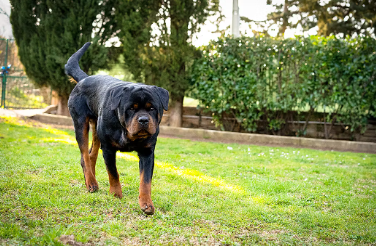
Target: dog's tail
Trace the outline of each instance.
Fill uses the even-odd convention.
[[[65,73],[70,76],[73,77],[74,80],[78,82],[82,80],[87,77],[89,76],[83,71],[81,69],[79,66],[79,61],[85,52],[91,44],[90,42],[87,42],[84,46],[71,56],[67,62],[65,66]]]

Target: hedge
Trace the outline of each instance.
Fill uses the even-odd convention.
[[[292,115],[287,112],[296,111],[298,116],[308,121],[312,113],[320,111],[324,114],[323,120],[328,127],[339,121],[348,127],[351,132],[365,132],[368,118],[376,116],[376,85],[375,81],[376,71],[376,42],[374,38],[366,37],[339,39],[332,37],[326,37],[312,36],[307,38],[299,37],[292,39],[280,39],[261,37],[221,38],[216,41],[211,41],[209,45],[201,47],[202,56],[193,63],[191,78],[192,84],[191,96],[199,100],[201,105],[212,112],[216,123],[223,127],[224,118],[234,117],[245,131],[253,132],[257,130],[258,122],[264,122],[271,133],[278,134]],[[299,135],[304,135],[306,129],[302,129]]]

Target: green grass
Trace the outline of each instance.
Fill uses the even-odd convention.
[[[137,159],[135,153],[126,153],[118,156],[118,165],[124,198],[120,200],[108,194],[109,184],[102,157],[98,158],[97,178],[101,190],[95,193],[87,193],[80,164],[80,154],[75,142],[73,132],[39,127],[10,118],[1,118],[0,126],[0,244],[11,245],[60,245],[59,238],[63,235],[74,235],[76,241],[100,245],[144,245],[148,244],[195,245],[212,245],[221,243],[226,245],[275,244],[315,245],[328,244],[376,244],[376,155],[304,149],[214,143],[175,139],[159,138],[156,150],[156,164],[152,187],[152,196],[157,213],[152,216],[144,216],[138,206],[138,190],[139,180]]]

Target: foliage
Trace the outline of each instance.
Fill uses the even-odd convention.
[[[93,41],[93,45],[81,60],[81,68],[86,72],[90,74],[101,68],[105,68],[107,64],[107,56],[108,50],[104,47],[104,43],[112,36],[115,27],[113,17],[113,10],[114,0],[108,0],[104,1],[96,0],[85,0],[75,1],[65,0],[53,1],[45,0],[41,1],[33,0],[29,1],[15,0],[11,0],[12,9],[10,18],[13,29],[14,36],[19,49],[19,56],[27,74],[38,86],[49,86],[61,96],[67,98],[74,86],[68,79],[64,72],[64,66],[69,57],[80,48],[86,42]]]
[[[46,125],[36,125],[11,118],[0,118],[0,212],[0,240],[3,245],[61,245],[58,240],[63,235],[74,235],[76,241],[94,245],[253,245],[257,244],[306,245],[325,245],[329,243],[340,245],[370,245],[376,242],[376,192],[376,155],[370,154],[288,148],[202,142],[178,139],[159,138],[156,148],[155,166],[152,187],[152,197],[157,210],[154,216],[144,216],[137,202],[139,179],[138,161],[135,154],[118,154],[117,164],[124,195],[122,201],[108,194],[109,186],[105,165],[100,153],[96,167],[97,179],[101,189],[95,193],[87,193],[80,163],[80,154],[73,132],[54,129]]]
[[[27,98],[26,94],[17,87],[15,87],[11,89],[9,93],[11,95],[17,98],[21,99],[25,99]]]
[[[203,56],[194,63],[192,75],[192,96],[200,100],[203,106],[211,109],[218,124],[222,124],[224,117],[233,116],[248,131],[256,131],[258,120],[263,120],[265,124],[269,124],[269,129],[274,133],[283,128],[289,116],[288,112],[294,110],[305,115],[307,121],[312,113],[322,107],[326,116],[323,120],[331,126],[336,122],[340,122],[350,125],[352,132],[366,125],[368,116],[376,116],[376,85],[375,81],[376,71],[376,54],[374,50],[376,42],[373,38],[361,38],[341,40],[334,37],[327,37],[312,36],[308,38],[298,37],[294,39],[277,39],[261,37],[250,38],[246,37],[235,39],[228,37],[213,41],[207,46],[201,48]]]
[[[122,2],[117,10],[119,14],[116,15],[121,31],[118,35],[124,48],[123,54],[127,68],[134,76],[136,80],[141,80],[148,84],[153,84],[169,90],[172,100],[182,100],[185,92],[189,86],[189,82],[186,71],[189,64],[190,64],[197,53],[195,48],[191,43],[192,38],[200,29],[200,25],[204,23],[208,16],[217,12],[219,7],[219,0],[169,0],[165,1],[155,0],[130,0]]]
[[[328,1],[312,0],[294,1],[294,0],[288,2],[293,2],[298,10],[289,17],[293,18],[298,15],[306,17],[300,19],[297,24],[301,24],[307,31],[310,27],[318,26],[318,35],[322,35],[327,36],[331,35],[342,34],[344,38],[348,35],[376,35],[376,29],[374,26],[376,11],[376,2],[367,0],[332,0]]]
[[[37,95],[34,93],[28,93],[21,89],[17,87],[14,87],[7,91],[6,98],[6,107],[9,108],[44,108],[48,106],[49,104],[44,101],[46,101],[43,95]]]
[[[363,0],[330,0],[326,1],[314,0],[284,0],[284,2],[273,0],[267,0],[267,3],[275,8],[274,12],[269,13],[266,21],[254,21],[242,16],[242,20],[249,23],[254,23],[266,30],[270,28],[272,24],[277,24],[279,28],[278,36],[283,36],[287,27],[293,29],[299,26],[305,31],[318,26],[318,35],[328,36],[340,34],[344,37],[348,35],[365,35],[376,34],[376,28],[374,28],[374,17],[376,14],[376,5],[375,1]]]

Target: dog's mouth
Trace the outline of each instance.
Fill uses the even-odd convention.
[[[133,132],[128,131],[127,134],[128,139],[130,139],[132,141],[139,139],[145,139],[151,136],[152,134],[148,131],[146,130],[148,129],[140,129],[139,131],[135,132],[131,133]]]
[[[138,137],[147,137],[151,135],[146,129],[141,129],[143,130],[140,130],[137,134]]]

